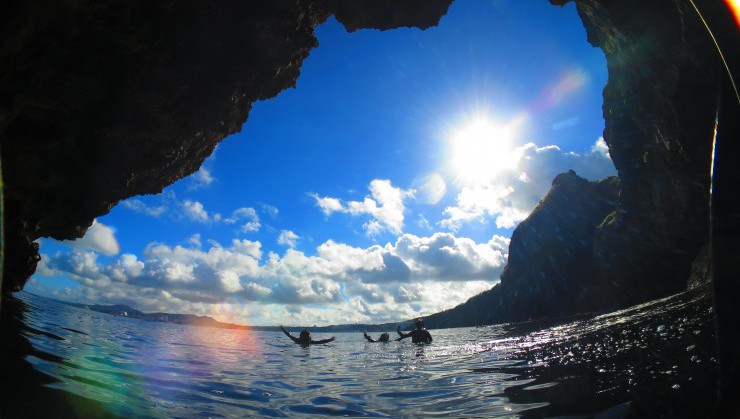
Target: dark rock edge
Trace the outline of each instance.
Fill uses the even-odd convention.
[[[351,31],[363,28],[428,27],[438,24],[452,0],[254,1],[213,4],[205,1],[140,3],[111,1],[72,0],[64,2],[13,2],[4,4],[0,20],[3,43],[0,52],[0,137],[5,185],[5,258],[3,291],[21,290],[39,260],[35,240],[43,236],[63,240],[81,237],[95,218],[106,213],[122,199],[141,194],[151,194],[196,171],[221,139],[240,130],[254,101],[270,98],[295,84],[302,62],[317,44],[313,29],[333,14]],[[513,258],[501,281],[529,296],[521,302],[539,302],[528,316],[564,314],[571,310],[596,306],[613,308],[684,289],[695,257],[708,241],[711,144],[721,68],[710,39],[694,11],[683,1],[577,0],[575,4],[586,28],[589,42],[606,53],[609,79],[604,91],[605,140],[619,175],[619,182],[609,187],[609,212],[577,215],[570,228],[588,237],[569,233],[568,242],[587,241],[590,252],[571,250],[587,260],[588,283],[578,283],[591,291],[573,298],[598,304],[542,309],[543,295],[574,284],[566,259],[552,262],[547,274],[559,278],[557,287],[542,284],[543,269],[519,270],[517,260],[530,260],[535,247],[519,251],[523,242],[547,243],[524,231],[531,222],[522,223],[512,239]],[[590,295],[610,294],[618,289],[620,296],[592,300]],[[550,0],[557,5],[568,1]]]

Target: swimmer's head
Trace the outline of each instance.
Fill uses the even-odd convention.
[[[416,329],[420,330],[424,328],[424,323],[422,319],[418,319],[415,324],[416,328]]]
[[[302,342],[310,342],[311,338],[310,332],[309,331],[304,329],[304,330],[301,331],[300,334],[299,340]]]
[[[389,334],[387,333],[382,333],[379,338],[378,341],[382,342],[386,342],[389,341]]]

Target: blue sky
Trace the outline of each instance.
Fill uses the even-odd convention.
[[[604,127],[601,93],[607,77],[603,53],[587,44],[585,31],[572,4],[560,8],[541,2],[457,0],[436,29],[364,30],[349,34],[333,18],[315,30],[320,43],[304,63],[296,86],[272,99],[255,103],[243,131],[224,140],[199,172],[166,188],[160,195],[132,197],[98,219],[84,238],[74,242],[41,241],[42,261],[27,290],[80,303],[128,303],[142,310],[163,310],[211,315],[220,320],[250,324],[319,324],[396,321],[449,308],[494,285],[505,264],[511,232],[545,194],[554,175],[572,168],[589,180],[615,174],[601,135]]]

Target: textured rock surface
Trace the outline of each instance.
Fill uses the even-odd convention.
[[[295,84],[302,62],[317,44],[313,29],[336,10],[340,21],[351,30],[367,27],[431,26],[436,24],[453,0],[372,1],[362,0],[325,1],[265,0],[206,2],[91,0],[3,2],[0,10],[0,127],[6,206],[6,259],[3,291],[19,290],[35,269],[38,253],[33,241],[43,236],[69,240],[82,236],[95,217],[103,215],[121,200],[139,194],[150,194],[197,170],[219,141],[240,130],[254,101],[270,98]]]
[[[721,65],[706,30],[689,3],[681,1],[625,1],[621,2],[578,0],[576,5],[587,30],[589,41],[606,53],[609,79],[604,92],[605,139],[621,181],[621,191],[615,221],[597,233],[595,245],[603,264],[598,280],[620,286],[620,304],[625,305],[677,291],[685,286],[693,260],[709,239],[709,194],[712,139],[718,87]]]
[[[558,175],[554,180],[551,189],[528,218],[519,224],[512,236],[509,252],[509,261],[502,275],[500,284],[451,310],[429,316],[426,321],[429,327],[452,327],[526,320],[552,316],[563,316],[601,308],[615,307],[612,293],[618,292],[612,284],[595,281],[595,275],[599,269],[599,257],[593,251],[593,243],[597,231],[604,228],[612,218],[617,204],[620,182],[614,177],[595,182],[588,182],[571,171]]]

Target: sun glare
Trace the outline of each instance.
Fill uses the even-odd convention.
[[[477,183],[489,180],[505,169],[511,167],[515,162],[513,137],[515,133],[516,123],[498,124],[487,118],[477,118],[452,133],[449,140],[450,154],[450,165],[459,180],[465,183]]]

